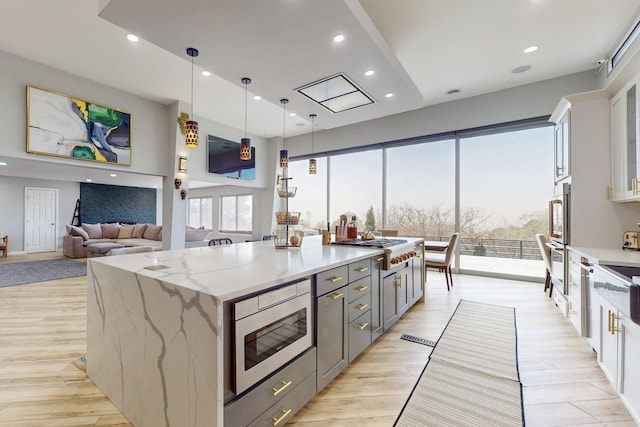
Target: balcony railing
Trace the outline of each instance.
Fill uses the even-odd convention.
[[[521,259],[532,260],[542,260],[542,259],[536,240],[518,240],[500,239],[478,238],[460,238],[459,247],[460,255],[481,256],[501,258]],[[424,240],[441,241],[448,241],[450,237],[434,236],[427,236]]]

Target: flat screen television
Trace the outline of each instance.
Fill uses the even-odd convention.
[[[251,147],[251,160],[240,160],[240,144],[235,142],[214,136],[208,135],[207,143],[208,145],[208,172],[225,175],[230,177],[251,180],[255,180],[256,175],[255,170],[255,147]]]

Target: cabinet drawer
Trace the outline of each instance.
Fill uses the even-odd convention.
[[[348,279],[349,283],[367,276],[370,276],[371,272],[371,259],[367,259],[349,264]]]
[[[265,380],[256,388],[225,406],[224,411],[224,424],[231,426],[246,426],[271,406],[287,395],[300,384],[310,375],[314,378],[313,385],[315,392],[316,348],[313,347],[297,359]]]
[[[552,298],[554,302],[557,306],[562,314],[566,317],[567,315],[567,309],[568,305],[567,300],[565,297],[562,293],[562,291],[559,291],[557,287],[554,286],[553,289],[552,294]]]
[[[345,265],[316,274],[316,287],[317,291],[316,295],[320,296],[333,291],[347,284],[348,280],[349,266]]]
[[[248,426],[253,427],[263,427],[283,426],[292,418],[294,414],[302,408],[316,393],[316,382],[315,375],[310,375],[277,403],[271,407],[261,415],[253,422]],[[235,426],[240,424],[228,424]]]
[[[371,275],[349,284],[349,290],[348,301],[351,302],[363,296],[371,293]]]
[[[367,293],[349,304],[348,311],[348,322],[350,323],[367,311],[371,310],[371,294]]]
[[[365,349],[371,344],[371,312],[370,310],[349,324],[349,362],[350,363]]]
[[[573,299],[569,299],[568,303],[567,312],[567,316],[572,323],[579,334],[582,334],[582,320],[581,307],[579,301],[577,304]]]

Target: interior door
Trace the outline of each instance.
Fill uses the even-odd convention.
[[[46,252],[56,251],[58,204],[58,189],[31,188],[27,187],[25,190],[25,250],[27,253]]]

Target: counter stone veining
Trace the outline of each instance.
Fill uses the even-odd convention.
[[[250,242],[221,246],[210,246],[176,250],[152,252],[122,256],[91,258],[88,262],[108,265],[165,283],[186,288],[213,296],[221,301],[225,301],[240,297],[291,281],[310,276],[324,270],[384,253],[382,249],[327,245],[321,245],[321,236],[307,236],[300,248],[276,249],[271,241]]]

